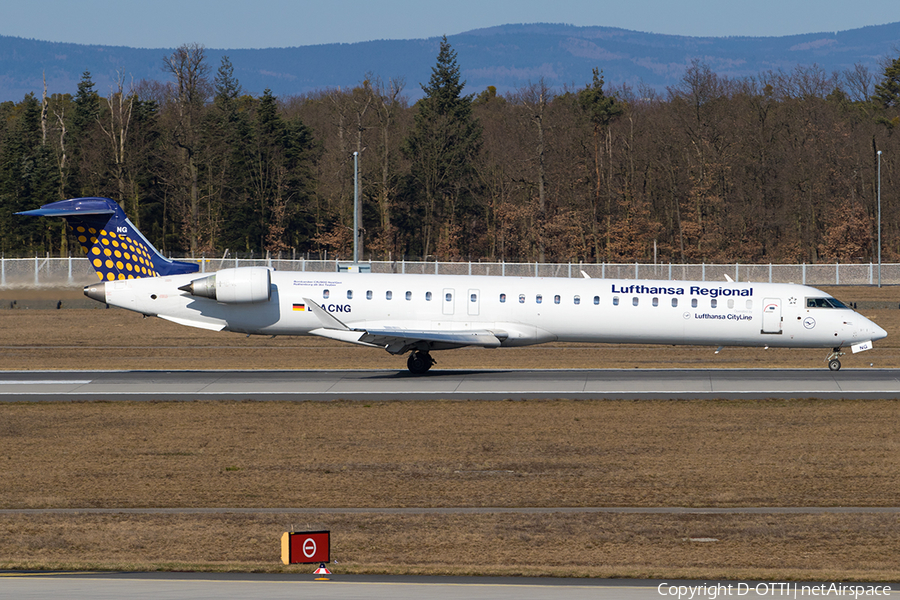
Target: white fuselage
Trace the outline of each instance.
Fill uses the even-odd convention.
[[[501,346],[522,346],[553,341],[578,342],[837,348],[886,337],[884,329],[849,308],[817,307],[809,300],[831,297],[812,287],[790,284],[468,276],[292,272],[272,271],[270,299],[252,303],[224,303],[195,296],[177,289],[203,276],[194,274],[105,282],[106,303],[194,327],[266,335],[317,335],[359,344],[360,330],[435,331],[485,330],[500,333]],[[309,306],[310,300],[347,327],[347,331],[329,327]]]

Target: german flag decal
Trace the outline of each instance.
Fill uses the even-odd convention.
[[[296,311],[305,311],[306,309],[304,304],[295,304],[297,303],[293,304],[293,310]]]

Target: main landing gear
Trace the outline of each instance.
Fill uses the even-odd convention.
[[[839,357],[843,356],[845,353],[841,351],[841,347],[835,347],[825,360],[828,362],[828,366],[831,371],[838,371],[841,367],[841,363]]]
[[[409,356],[407,362],[407,367],[412,374],[419,375],[426,373],[436,362],[427,351],[423,351],[413,350]]]

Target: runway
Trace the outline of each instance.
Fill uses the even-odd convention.
[[[372,370],[284,371],[0,371],[0,401],[171,400],[256,400],[309,401],[352,400],[356,401],[449,399],[484,400],[560,398],[583,399],[718,399],[802,398],[847,399],[900,398],[900,369],[850,369],[834,372],[823,369],[812,370],[748,369],[662,370],[640,369],[580,370],[435,370],[423,376],[414,376],[405,371]]]
[[[12,597],[20,599],[55,598],[64,597],[71,600],[92,600],[98,598],[152,598],[229,600],[256,597],[271,599],[301,598],[322,600],[373,599],[442,599],[491,600],[513,597],[525,600],[551,598],[567,599],[636,600],[691,598],[812,598],[827,595],[821,592],[833,585],[855,586],[851,591],[832,595],[846,597],[896,597],[896,584],[869,583],[718,581],[591,579],[513,577],[460,577],[332,575],[321,581],[309,574],[160,573],[21,573],[0,573],[0,587]]]

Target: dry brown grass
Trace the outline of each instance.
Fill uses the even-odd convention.
[[[14,404],[5,406],[0,432],[0,460],[8,476],[0,481],[3,508],[94,507],[197,507],[714,506],[881,506],[895,504],[900,474],[895,426],[900,405],[893,401],[825,401],[647,402],[558,400],[517,402],[409,402],[351,403],[215,402]],[[480,514],[313,514],[132,515],[1,515],[0,568],[179,568],[280,570],[278,537],[291,527],[331,529],[339,572],[416,572],[785,579],[895,579],[900,573],[898,515],[856,514],[792,515]],[[714,537],[718,543],[689,542],[690,537]]]
[[[281,566],[279,536],[293,525],[314,528],[326,527],[332,531],[332,570],[338,573],[397,573],[725,579],[871,581],[897,581],[900,522],[894,515],[661,515],[589,514],[386,515],[370,514],[158,515],[0,516],[0,568],[29,569],[73,569],[96,568],[122,570],[171,569],[311,572],[311,566]],[[720,541],[706,543],[689,541],[698,537],[713,537]]]
[[[0,455],[5,471],[17,476],[0,480],[0,508],[139,507],[295,507],[626,506],[893,506],[900,481],[900,443],[895,435],[900,401],[881,401],[637,402],[632,401],[563,401],[449,402],[178,402],[5,404],[0,429]]]

